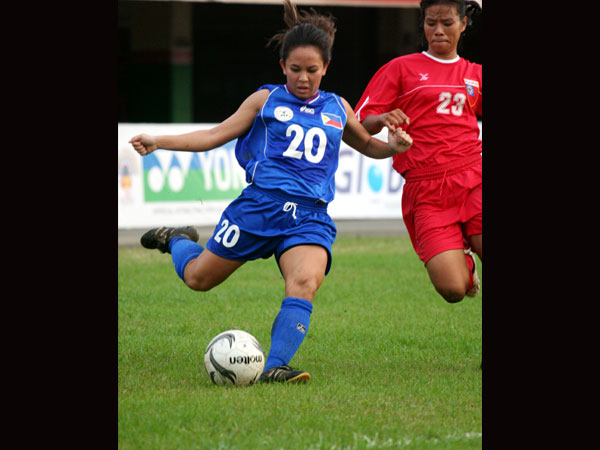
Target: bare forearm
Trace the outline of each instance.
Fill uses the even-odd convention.
[[[344,131],[342,139],[351,147],[368,157],[375,159],[384,159],[392,156],[398,153],[402,153],[408,150],[412,144],[412,138],[400,128],[393,130],[388,129],[388,143],[371,136],[380,131],[383,125],[394,128],[394,123],[385,123],[374,133],[365,127],[365,122],[372,127],[375,121],[380,121],[381,116],[367,116],[362,124],[357,120],[352,109],[345,99],[341,98],[344,104],[348,115],[348,119]],[[392,113],[397,116],[401,111],[397,110]],[[388,117],[391,113],[387,113],[384,117]],[[402,120],[407,119],[403,114]]]
[[[362,124],[371,135],[375,135],[381,131],[383,127],[383,123],[380,121],[378,116],[374,115],[368,115],[362,122]]]
[[[158,149],[197,152],[207,151],[218,147],[237,138],[250,128],[255,116],[264,104],[269,93],[266,89],[254,93],[247,98],[233,115],[218,125],[208,130],[199,130],[189,133],[174,135],[151,136],[147,134],[142,134],[132,137],[129,141],[137,152],[143,156],[147,155]]]
[[[389,129],[394,130],[404,124],[408,125],[410,123],[410,119],[403,111],[398,108],[386,113],[367,115],[362,122],[362,124],[368,132],[372,135],[379,133],[383,127],[387,127]]]
[[[170,150],[184,151],[199,152],[209,150],[218,145],[213,135],[212,130],[200,130],[189,133],[176,135],[168,135],[156,136],[154,137],[157,147],[161,149]]]
[[[375,159],[384,159],[392,156],[397,153],[385,142],[375,138],[371,137],[364,147],[361,149],[356,148],[361,153],[368,157]]]

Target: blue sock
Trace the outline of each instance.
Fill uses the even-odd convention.
[[[168,245],[172,256],[172,260],[175,267],[175,271],[182,280],[184,280],[184,270],[187,264],[193,259],[199,256],[204,249],[201,245],[182,236],[176,236],[171,239]]]
[[[282,300],[281,309],[273,324],[271,332],[271,345],[269,354],[264,367],[265,371],[276,366],[287,365],[295,354],[302,342],[309,328],[310,315],[312,312],[312,303],[305,299],[293,297],[287,297]]]

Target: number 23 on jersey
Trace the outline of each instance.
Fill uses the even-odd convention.
[[[455,116],[461,116],[463,111],[464,106],[466,101],[466,94],[458,92],[453,95],[449,92],[441,92],[439,96],[439,103],[436,111],[438,114],[442,114],[446,115],[451,114]]]

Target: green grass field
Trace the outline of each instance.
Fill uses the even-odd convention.
[[[290,364],[310,372],[312,377],[307,385],[256,385],[248,387],[222,387],[211,384],[203,366],[203,354],[210,339],[220,332],[236,328],[248,331],[260,341],[267,354],[270,344],[270,329],[283,297],[284,284],[274,258],[246,263],[222,285],[205,294],[188,289],[175,273],[169,256],[140,248],[120,248],[118,254],[118,440],[120,449],[353,449],[380,448],[435,449],[473,449],[482,447],[482,372],[479,367],[482,355],[482,297],[468,298],[457,304],[447,304],[434,290],[407,237],[340,237],[333,244],[333,267],[316,295],[308,335]]]

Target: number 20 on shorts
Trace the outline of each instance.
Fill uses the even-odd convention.
[[[221,223],[221,228],[215,236],[214,239],[216,242],[221,243],[226,247],[230,248],[236,245],[239,239],[240,235],[240,230],[238,226],[234,224],[230,225],[228,220],[224,219]]]

